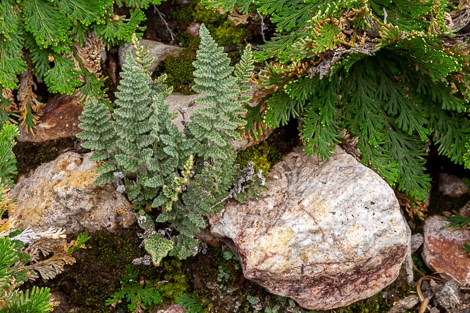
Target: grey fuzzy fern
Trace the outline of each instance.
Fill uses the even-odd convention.
[[[145,232],[144,246],[156,267],[167,253],[183,259],[198,252],[199,241],[194,235],[206,226],[205,218],[220,209],[222,200],[226,199],[236,178],[235,151],[229,140],[240,138],[239,130],[245,124],[242,115],[246,112],[242,107],[246,100],[241,94],[246,92],[253,65],[251,50],[246,51],[235,75],[228,58],[216,44],[206,28],[201,26],[201,42],[194,65],[196,69],[194,73],[196,84],[193,89],[201,94],[196,103],[200,106],[181,133],[173,123],[172,118],[164,99],[170,92],[160,78],[153,81],[145,68],[145,56],[138,56],[138,63],[130,53],[126,58],[116,96],[116,108],[112,114],[113,122],[104,116],[86,117],[93,107],[84,112],[83,123],[80,127],[85,131],[78,136],[85,140],[84,145],[96,151],[100,161],[110,167],[115,166],[115,172],[123,176],[119,180],[119,188],[126,193],[137,209],[153,210],[157,223],[166,223],[178,232],[162,234],[155,230],[155,225],[141,225]],[[109,135],[98,135],[97,125],[105,125]],[[110,137],[114,143],[104,145]],[[106,146],[114,148],[105,151],[101,150]],[[150,215],[145,215],[148,223]]]

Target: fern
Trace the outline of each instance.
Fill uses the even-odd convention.
[[[128,197],[138,209],[155,210],[156,223],[165,223],[178,232],[163,234],[157,231],[150,215],[142,215],[139,219],[139,226],[144,229],[144,247],[156,267],[168,253],[182,259],[198,253],[199,241],[194,235],[206,226],[205,218],[220,209],[222,202],[231,196],[230,190],[236,175],[234,148],[230,144],[229,140],[240,137],[238,131],[245,122],[238,116],[246,111],[241,108],[247,102],[242,93],[246,91],[251,73],[244,73],[254,68],[250,47],[245,52],[241,64],[237,65],[237,75],[232,74],[234,70],[229,64],[229,59],[216,44],[206,28],[201,26],[201,43],[194,63],[196,82],[194,89],[203,95],[196,101],[205,107],[197,110],[190,121],[184,121],[185,130],[181,133],[172,122],[172,117],[164,100],[171,91],[163,84],[162,79],[152,80],[145,68],[147,61],[140,48],[136,47],[138,62],[129,54],[124,64],[111,121],[94,100],[88,103],[81,118],[83,132],[77,136],[85,141],[83,145],[96,151],[96,158],[103,162],[99,183],[113,180],[112,174],[121,191],[125,191]]]
[[[0,81],[0,90],[10,90],[18,88],[18,75],[27,70],[27,64],[32,63],[32,71],[39,82],[44,81],[50,93],[63,93],[70,94],[78,88],[83,87],[83,94],[101,98],[102,92],[102,84],[95,73],[91,73],[84,67],[83,62],[77,52],[77,46],[85,44],[85,38],[88,33],[96,32],[108,47],[129,41],[132,34],[137,30],[144,30],[139,24],[146,19],[142,10],[152,4],[160,4],[160,0],[125,1],[125,5],[130,6],[130,12],[128,16],[119,16],[114,13],[114,4],[121,4],[121,1],[107,0],[85,0],[81,1],[65,0],[58,1],[38,0],[5,0],[0,3]],[[35,117],[31,115],[22,118],[30,117],[30,121]],[[19,111],[24,111],[25,107],[20,107]]]
[[[409,195],[423,200],[429,192],[430,178],[425,168],[426,156],[425,146],[428,141],[436,143],[439,153],[448,157],[456,163],[470,165],[470,129],[468,124],[469,78],[468,45],[447,36],[452,31],[445,25],[445,15],[450,4],[446,1],[376,0],[366,2],[358,0],[336,1],[310,1],[288,0],[276,1],[260,0],[252,3],[260,13],[270,16],[271,21],[275,23],[277,32],[256,56],[258,60],[270,60],[260,75],[260,84],[267,89],[275,88],[276,92],[266,101],[268,108],[262,114],[267,125],[275,127],[286,124],[291,118],[299,117],[301,121],[301,137],[308,153],[317,153],[323,158],[330,156],[344,128],[354,137],[358,137],[358,147],[362,154],[361,162],[376,170],[389,184]],[[252,108],[249,117],[259,122],[260,118]]]
[[[85,107],[80,117],[81,123],[79,126],[83,131],[77,134],[77,138],[84,140],[83,146],[94,151],[90,159],[97,162],[111,160],[113,160],[112,153],[115,149],[115,136],[113,127],[110,121],[111,115],[107,107],[98,102],[98,100],[94,98],[89,98],[85,103]],[[99,165],[96,171],[100,174],[99,179],[95,181],[96,184],[105,183],[114,181],[114,177],[113,173],[116,169],[115,163],[109,161]]]
[[[163,299],[159,292],[155,288],[154,286],[147,284],[143,285],[141,284],[138,271],[130,265],[126,265],[127,273],[121,281],[121,289],[113,294],[112,298],[106,300],[105,304],[114,306],[123,301],[127,302],[127,307],[130,312],[143,312],[144,309],[148,309],[152,306],[159,304]]]
[[[19,135],[18,126],[9,124],[4,124],[3,127],[0,124],[0,189],[3,185],[3,184],[10,185],[12,184],[12,179],[17,173],[16,163],[16,159],[15,155],[12,150],[16,143],[14,138]]]
[[[176,304],[183,306],[187,313],[203,313],[205,308],[204,307],[200,302],[200,300],[195,295],[191,296],[187,294],[181,294],[176,300]]]

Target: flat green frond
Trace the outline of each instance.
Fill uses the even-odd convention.
[[[22,27],[17,6],[13,1],[2,1],[0,4],[0,29],[2,30],[0,34],[0,85],[7,89],[13,89],[17,87],[18,80],[16,75],[24,71],[26,67],[26,63],[21,56],[23,55],[22,46],[24,40],[22,36]]]
[[[15,155],[12,150],[16,143],[14,138],[19,135],[19,131],[17,126],[9,124],[4,124],[0,131],[0,184],[9,184],[12,182],[12,178],[17,174],[16,161]]]
[[[239,12],[244,14],[249,13],[249,9],[251,4],[254,0],[214,0],[216,1],[208,0],[203,0],[200,2],[210,8],[216,8],[221,9],[225,11],[232,11],[236,8],[237,8]]]
[[[3,309],[3,312],[8,313],[28,312],[47,313],[51,311],[52,307],[50,303],[50,289],[48,288],[32,286],[34,287],[30,290],[20,291],[14,291],[11,296],[11,298],[6,309]]]
[[[109,1],[103,0],[83,0],[79,1],[69,0],[60,0],[59,10],[66,14],[73,23],[80,23],[84,25],[84,26],[88,26],[93,23],[99,24],[104,23],[104,17],[107,9],[108,10],[113,8],[109,6]]]
[[[54,67],[46,72],[44,76],[44,80],[48,87],[51,92],[55,93],[68,94],[72,94],[76,88],[83,84],[79,78],[82,71],[76,69],[73,60],[67,58],[61,57],[63,58],[57,58],[54,62]]]
[[[71,40],[68,34],[68,30],[71,26],[70,21],[59,11],[58,7],[49,1],[45,0],[32,0],[30,1],[22,1],[22,7],[26,30],[30,32],[34,35],[36,42],[40,48],[44,49],[49,47],[58,52],[69,52]]]
[[[284,92],[278,92],[268,99],[268,109],[266,110],[263,122],[267,125],[271,127],[276,127],[287,124],[291,117],[298,117],[302,112],[305,101],[294,99]]]
[[[136,8],[130,11],[130,18],[120,17],[119,20],[109,19],[106,21],[104,25],[97,25],[96,30],[99,36],[103,38],[105,45],[109,47],[119,44],[126,40],[129,40],[134,32],[137,30],[142,30],[144,29],[138,25],[145,20],[145,15],[141,10]]]

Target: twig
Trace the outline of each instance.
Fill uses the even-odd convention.
[[[265,36],[264,32],[267,28],[264,22],[264,18],[262,14],[260,13],[257,14],[259,15],[261,22],[261,34],[263,42],[266,42]]]
[[[175,36],[164,17],[164,16],[158,9],[156,5],[154,5],[154,10],[159,16],[162,20],[166,28],[169,32],[171,37],[171,42],[173,43],[175,39]]]

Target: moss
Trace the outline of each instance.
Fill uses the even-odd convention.
[[[161,281],[157,283],[156,288],[160,293],[164,299],[165,302],[170,303],[175,303],[176,299],[184,293],[188,293],[189,287],[188,274],[187,276],[183,268],[183,262],[177,259],[167,258],[163,260],[161,267],[163,274]]]
[[[131,229],[127,230],[122,230],[116,234],[112,234],[104,231],[96,232],[91,234],[91,239],[86,243],[87,249],[74,251],[74,256],[78,262],[72,266],[67,268],[65,272],[47,283],[51,290],[59,290],[67,295],[68,303],[72,306],[80,308],[80,312],[91,313],[109,312],[109,308],[105,304],[106,299],[112,297],[113,293],[120,288],[120,280],[126,273],[126,264],[130,264],[134,258],[142,256],[142,250],[139,248],[140,240],[136,235],[137,229]],[[59,307],[57,311],[68,312],[71,308],[66,307]],[[148,276],[151,272],[146,273]]]
[[[194,78],[193,74],[194,68],[192,62],[195,60],[196,54],[195,50],[187,48],[182,50],[178,56],[171,56],[167,57],[158,70],[159,73],[166,73],[167,77],[167,84],[173,87],[175,91],[184,94],[190,94],[192,86],[194,83]]]
[[[258,145],[251,147],[243,151],[239,152],[236,162],[239,163],[242,168],[246,166],[249,161],[253,161],[256,173],[260,168],[262,171],[264,176],[267,177],[268,172],[270,168],[282,158],[282,154],[278,148],[274,145],[266,141]]]
[[[33,170],[40,165],[53,160],[66,150],[74,149],[76,141],[74,137],[69,138],[64,138],[55,140],[51,140],[43,143],[18,142],[13,149],[14,152],[17,158],[17,166],[19,175],[29,174],[27,173]]]

